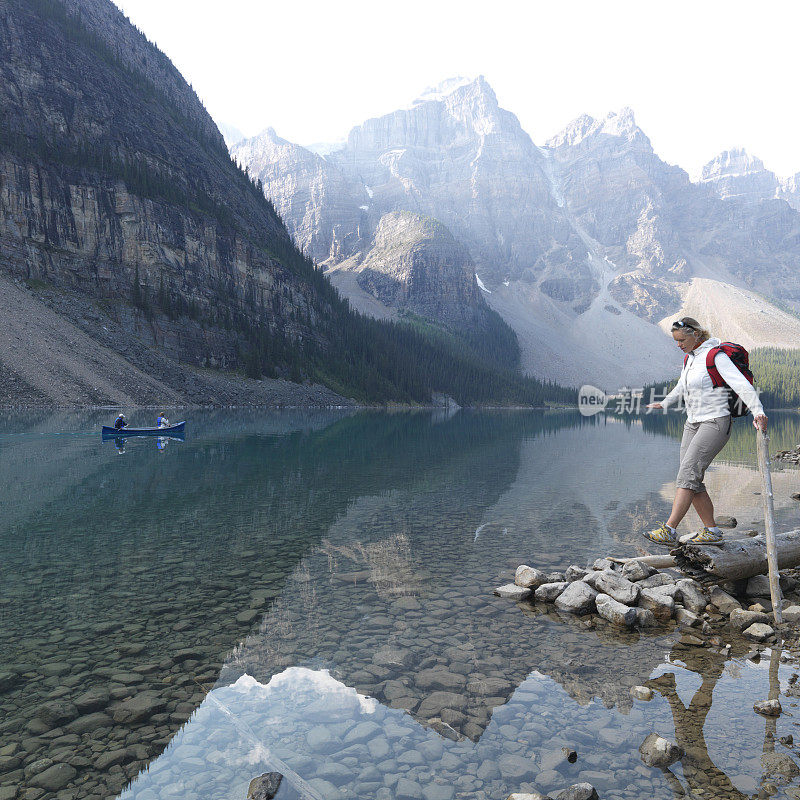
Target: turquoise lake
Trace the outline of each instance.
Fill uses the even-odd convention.
[[[251,779],[271,770],[285,775],[276,797],[389,800],[504,799],[514,791],[556,792],[581,780],[593,783],[602,798],[800,798],[800,769],[792,775],[799,696],[795,654],[731,638],[729,650],[686,647],[674,626],[622,633],[600,619],[569,618],[543,606],[500,599],[491,593],[523,562],[553,572],[607,555],[630,556],[643,551],[639,531],[667,517],[675,484],[681,417],[582,417],[576,412],[185,411],[169,413],[173,421],[187,418],[186,441],[127,440],[122,450],[98,434],[113,412],[3,413],[0,423],[0,799],[245,800]],[[705,477],[719,514],[736,516],[739,528],[764,530],[753,428],[740,420],[731,441]],[[800,527],[800,469],[773,465],[778,530]],[[644,765],[637,748],[652,731],[681,744],[687,754],[667,772]],[[772,451],[800,444],[800,414],[771,414]],[[771,693],[779,693],[786,713],[774,721],[757,716],[751,706]],[[630,688],[651,686],[652,701],[632,700]],[[134,411],[130,424],[152,425],[151,414]],[[578,753],[573,764],[563,757],[562,747]],[[697,522],[690,513],[680,532]]]

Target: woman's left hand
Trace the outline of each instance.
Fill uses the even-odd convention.
[[[761,414],[753,418],[753,423],[754,427],[755,427],[763,432],[766,432],[768,419],[766,415]]]

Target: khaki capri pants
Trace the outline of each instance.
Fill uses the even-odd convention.
[[[685,488],[697,493],[705,492],[706,488],[703,482],[705,471],[730,438],[732,425],[732,416],[727,415],[696,423],[686,422],[683,434],[680,451],[680,465],[676,482],[677,488]]]

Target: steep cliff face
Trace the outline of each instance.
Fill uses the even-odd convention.
[[[359,266],[358,283],[387,306],[409,311],[457,327],[469,326],[480,327],[485,324],[488,309],[481,295],[475,277],[474,264],[466,248],[455,240],[450,232],[439,221],[408,212],[390,212],[382,217],[375,232],[373,246]]]
[[[363,227],[367,198],[363,190],[358,191],[336,166],[309,150],[280,138],[271,127],[258,136],[240,141],[232,149],[233,156],[262,181],[268,195],[285,221],[293,239],[316,261],[321,263],[338,261],[354,254],[362,244]]]
[[[237,351],[231,322],[244,319],[280,331],[291,339],[313,335],[314,321],[325,309],[313,287],[311,273],[300,264],[284,227],[262,195],[231,162],[220,133],[192,91],[168,59],[145,40],[112,4],[103,0],[0,0],[0,267],[15,275],[105,298],[135,299],[192,309],[212,330],[203,355],[190,339],[176,347],[179,357],[197,363],[208,362],[208,349],[216,363],[229,366]]]

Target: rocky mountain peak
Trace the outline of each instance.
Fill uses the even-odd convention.
[[[724,151],[703,166],[701,181],[715,180],[722,177],[735,177],[762,172],[766,169],[763,163],[759,158],[751,155],[742,147]]]
[[[633,110],[627,106],[616,112],[610,112],[603,120],[597,120],[585,113],[568,124],[563,130],[546,142],[547,146],[554,149],[566,147],[574,147],[584,142],[589,142],[599,136],[611,136],[622,139],[628,142],[637,142],[649,149],[650,141],[636,123]]]
[[[723,199],[735,198],[748,203],[756,203],[784,195],[779,181],[774,173],[766,169],[762,161],[741,148],[724,151],[704,166],[701,175],[701,182],[710,186]]]
[[[796,210],[800,211],[800,173],[795,174],[782,180],[780,185],[779,196],[786,201]]]
[[[596,120],[587,114],[583,114],[569,123],[564,129],[546,142],[547,146],[553,148],[559,148],[563,146],[574,146],[584,139],[595,128]]]
[[[462,88],[474,85],[478,85],[481,81],[488,87],[482,75],[477,78],[471,78],[460,76],[445,79],[438,84],[427,88],[412,102],[412,106],[431,101],[440,101],[454,92]]]
[[[636,124],[634,113],[631,108],[626,106],[622,108],[619,112],[610,112],[603,121],[602,125],[601,132],[610,135],[624,137],[631,139],[638,135],[644,135],[640,128]]]

